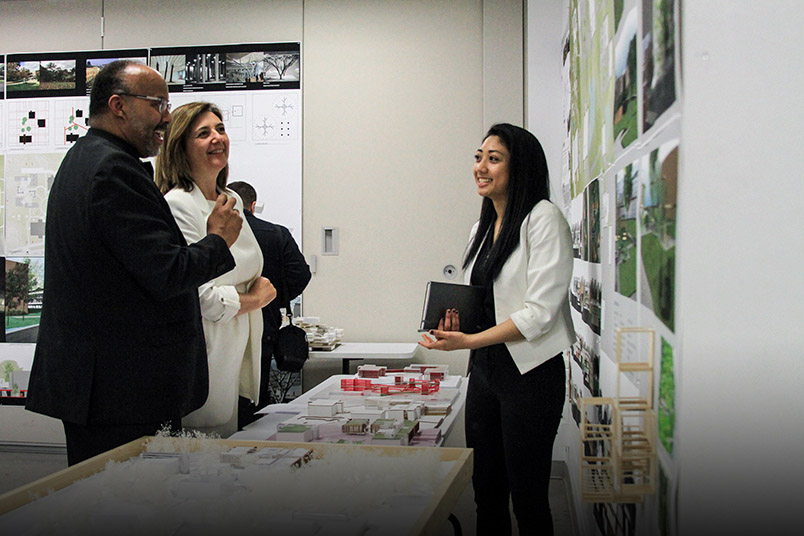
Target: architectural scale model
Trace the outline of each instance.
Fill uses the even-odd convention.
[[[581,484],[582,500],[586,502],[636,503],[641,502],[645,496],[655,493],[657,464],[656,453],[656,418],[653,406],[654,329],[631,327],[618,329],[616,336],[617,368],[617,391],[615,397],[589,397],[580,399]],[[649,343],[647,361],[622,361],[622,340],[623,334],[643,333],[648,335]],[[621,382],[625,374],[639,386],[645,386],[644,391],[635,396],[624,396]],[[590,414],[594,415],[599,422],[590,422]]]
[[[337,328],[321,324],[319,317],[304,316],[306,317],[294,317],[293,320],[294,325],[298,326],[306,332],[309,345],[312,350],[332,350],[341,344],[344,333],[343,328]]]
[[[447,365],[411,365],[400,371],[389,371],[386,367],[366,364],[359,367],[356,377],[342,379],[338,390],[325,393],[309,401],[306,412],[289,418],[277,425],[277,433],[268,440],[339,443],[437,446],[442,442],[441,425],[445,416],[450,413],[462,378],[448,375]]]
[[[170,534],[253,533],[330,535],[335,534],[410,534],[419,514],[427,510],[437,488],[455,465],[441,454],[451,449],[378,449],[331,445],[316,451],[296,445],[232,446],[234,442],[184,434],[176,438],[160,435],[148,440],[144,450],[123,461],[108,461],[98,473],[72,482],[62,489],[44,491],[33,500],[29,497],[10,508],[0,503],[0,531],[10,534]],[[396,425],[377,423],[378,429],[392,433]]]

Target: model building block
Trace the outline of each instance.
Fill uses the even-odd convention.
[[[338,400],[326,399],[318,399],[316,400],[312,400],[308,402],[308,415],[313,416],[330,417],[342,412],[343,412],[343,402]]]
[[[357,373],[360,378],[378,378],[386,375],[387,368],[384,366],[379,366],[371,364],[363,364],[365,365],[358,366]]]

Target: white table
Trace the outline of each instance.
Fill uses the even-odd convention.
[[[329,359],[340,359],[342,363],[342,374],[350,374],[349,362],[357,360],[378,361],[392,359],[412,359],[418,346],[417,342],[407,343],[388,343],[372,342],[368,343],[358,342],[347,342],[341,344],[333,350],[326,351],[322,350],[310,350],[310,358]]]
[[[329,378],[289,403],[269,405],[259,411],[265,415],[228,438],[236,440],[264,440],[274,435],[278,424],[296,415],[307,413],[307,405],[309,401],[320,397],[326,393],[332,391],[339,390],[341,380],[345,378],[355,378],[357,375],[334,375]],[[463,408],[465,402],[468,383],[468,378],[463,377],[458,388],[458,395],[452,406],[450,413],[445,416],[440,426],[442,437],[442,446],[446,443],[448,435],[453,429],[462,430]]]

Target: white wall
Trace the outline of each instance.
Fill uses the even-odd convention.
[[[799,44],[804,23],[804,3],[794,0],[765,2],[716,0],[683,3],[683,73],[684,99],[678,203],[678,317],[682,359],[678,429],[681,464],[679,510],[681,534],[779,534],[801,530],[801,486],[804,481],[804,463],[801,458],[804,435],[800,393],[804,370],[804,299],[804,249],[802,245],[804,186],[804,99],[804,61]]]
[[[471,175],[472,155],[483,134],[483,26],[481,1],[437,2],[426,0],[390,2],[355,1],[339,3],[322,1],[305,3],[304,40],[304,252],[317,257],[317,271],[304,294],[305,313],[345,328],[349,341],[416,341],[426,280],[443,278],[441,269],[448,264],[459,266],[468,231],[480,210]],[[321,256],[321,227],[339,227],[340,256]]]

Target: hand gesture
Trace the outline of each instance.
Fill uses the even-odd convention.
[[[207,219],[207,233],[220,235],[226,242],[227,246],[231,247],[238,237],[242,226],[242,218],[237,210],[235,210],[235,197],[229,197],[225,194],[219,194],[212,212]]]
[[[460,319],[457,309],[447,309],[445,316],[439,322],[438,329],[429,331],[429,334],[423,334],[419,344],[426,348],[446,351],[467,348],[467,337],[465,333],[460,332]],[[436,337],[434,341],[432,337]]]

